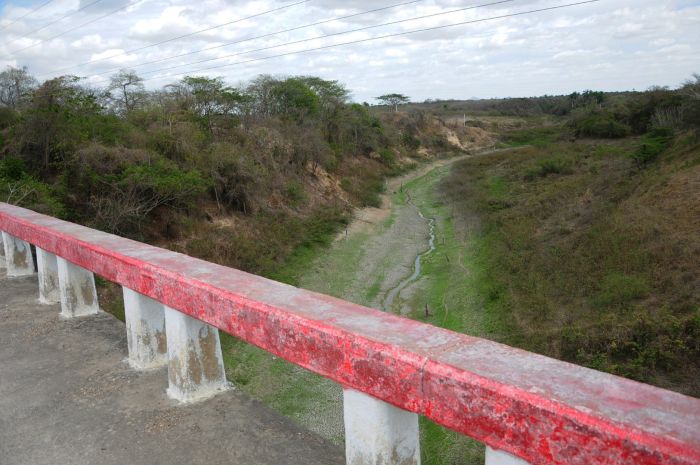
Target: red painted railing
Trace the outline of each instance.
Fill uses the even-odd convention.
[[[651,464],[700,465],[700,400],[470,336],[463,335],[172,252],[35,213],[25,209],[0,203],[0,229],[114,282],[141,293],[289,361],[348,387],[369,394],[405,410],[421,414],[440,424],[536,464]]]

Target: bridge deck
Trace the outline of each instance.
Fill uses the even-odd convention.
[[[231,390],[206,401],[184,406],[166,398],[167,369],[139,372],[130,369],[124,361],[127,355],[126,337],[123,323],[107,314],[70,320],[59,319],[60,305],[48,306],[38,304],[36,277],[6,279],[4,269],[0,269],[0,455],[3,465],[28,464],[147,464],[151,465],[204,464],[319,464],[328,465],[345,463],[342,449],[319,438],[240,392]]]

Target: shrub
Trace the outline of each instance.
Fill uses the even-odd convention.
[[[304,187],[302,183],[296,180],[291,180],[293,181],[288,182],[284,190],[284,194],[290,201],[293,206],[297,206],[302,203],[307,199],[306,193]]]
[[[121,147],[108,147],[97,144],[91,144],[77,151],[68,161],[61,176],[61,190],[64,200],[71,209],[73,220],[86,222],[94,227],[111,232],[127,235],[140,232],[142,223],[158,207],[187,208],[207,189],[208,185],[198,171],[182,169],[173,162],[146,150],[129,149]]]
[[[674,133],[672,129],[666,128],[656,128],[647,133],[642,139],[642,143],[638,150],[631,154],[632,158],[638,166],[644,166],[656,160],[661,153],[668,147],[673,139]]]
[[[581,137],[616,138],[625,137],[630,134],[631,128],[627,125],[617,121],[612,114],[605,112],[599,113],[592,113],[580,119],[572,121],[576,136]]]
[[[0,129],[4,129],[12,125],[16,122],[18,118],[18,113],[11,108],[7,107],[0,107]]]
[[[402,136],[402,145],[411,150],[417,150],[420,146],[421,145],[420,140],[413,135],[409,133],[404,133]]]
[[[668,128],[679,129],[683,127],[684,117],[683,113],[683,108],[679,106],[673,107],[660,107],[656,108],[651,120],[651,124],[653,128]]]
[[[0,163],[0,176],[3,180],[12,181],[17,181],[23,178],[27,173],[26,167],[24,161],[18,158],[12,157],[5,157]]]
[[[378,151],[381,161],[386,165],[390,167],[394,166],[396,163],[396,157],[393,151],[389,148],[383,148]]]
[[[360,203],[361,205],[366,206],[378,207],[381,206],[381,199],[379,194],[384,190],[384,183],[380,174],[376,173],[367,172],[366,176],[353,178],[345,177],[341,178],[341,187]]]
[[[23,160],[13,157],[6,157],[0,161],[0,201],[11,204],[21,206],[54,216],[61,217],[65,214],[64,208],[51,187],[28,174]]]
[[[533,180],[538,177],[545,177],[550,174],[570,174],[571,172],[570,163],[562,157],[556,156],[547,158],[538,161],[536,165],[525,171],[525,180]]]

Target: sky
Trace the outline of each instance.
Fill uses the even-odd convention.
[[[676,87],[700,70],[700,0],[606,0],[545,11],[526,12],[571,4],[578,0],[362,0],[352,1],[330,0],[0,0],[0,68],[26,66],[39,81],[65,74],[81,76],[88,85],[106,86],[110,76],[120,69],[132,69],[142,77],[147,88],[158,88],[192,74],[219,77],[234,85],[243,84],[258,75],[313,75],[345,83],[355,100],[373,102],[375,96],[396,92],[409,96],[413,101],[567,94],[577,90],[642,90],[654,85]],[[410,33],[441,26],[449,27]]]

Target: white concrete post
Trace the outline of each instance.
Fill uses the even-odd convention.
[[[7,272],[7,276],[14,277],[33,275],[35,271],[31,249],[31,245],[27,242],[13,236],[3,231],[2,233]]]
[[[5,261],[4,240],[2,238],[2,233],[0,233],[0,268],[4,268],[6,266]]]
[[[505,452],[496,450],[486,445],[486,454],[485,465],[528,465],[530,464],[522,459]]]
[[[132,368],[139,369],[148,369],[166,365],[168,361],[165,324],[164,305],[148,297],[130,289],[123,287],[124,304],[129,358],[129,363]]]
[[[165,306],[165,318],[168,358],[168,364],[169,386],[167,392],[170,397],[183,402],[195,401],[210,397],[227,388],[226,379],[218,330],[211,326],[171,308]]]
[[[60,302],[60,296],[57,257],[53,254],[46,251],[36,246],[39,289],[39,301],[43,304],[52,304]]]
[[[99,313],[99,308],[93,273],[60,257],[57,257],[57,263],[59,282],[61,309],[61,315],[66,318],[70,318],[95,314]]]
[[[417,414],[402,410],[387,403],[365,394],[351,389],[344,389],[344,413],[346,456],[346,465],[420,465],[420,449],[418,419]]]

